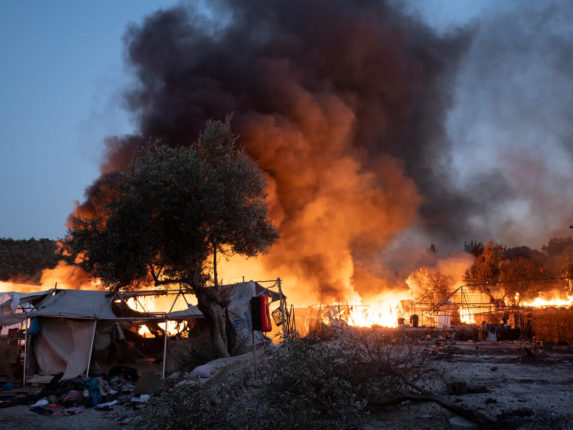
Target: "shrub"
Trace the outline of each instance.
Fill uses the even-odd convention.
[[[344,429],[359,427],[361,421],[368,416],[367,403],[375,405],[414,390],[422,394],[428,387],[435,386],[436,375],[428,372],[424,365],[424,355],[413,353],[412,345],[402,339],[391,339],[379,330],[348,332],[341,338],[328,344],[318,343],[311,344],[307,339],[291,339],[279,349],[267,351],[268,359],[259,363],[259,377],[254,379],[250,368],[238,373],[228,375],[227,379],[218,385],[202,386],[195,380],[184,381],[150,402],[145,413],[149,429],[210,428],[234,428],[258,430],[269,429],[314,429],[331,428]]]

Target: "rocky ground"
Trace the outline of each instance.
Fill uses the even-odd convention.
[[[550,346],[536,345],[529,341],[497,342],[446,341],[438,339],[424,339],[416,343],[415,348],[417,352],[427,351],[427,364],[440,375],[428,380],[428,387],[438,397],[451,404],[475,411],[499,423],[503,423],[503,428],[526,429],[573,429],[573,348],[565,346]],[[92,429],[133,428],[145,426],[145,422],[138,419],[139,413],[137,408],[117,404],[107,411],[98,411],[89,407],[77,415],[63,416],[56,412],[48,416],[40,415],[30,411],[28,406],[16,406],[0,410],[0,429],[60,429],[79,428]],[[435,429],[464,428],[462,424],[455,424],[456,414],[434,403],[429,402],[417,403],[409,401],[400,404],[374,410],[364,417],[363,430],[386,429]],[[215,361],[212,373],[204,382],[213,386],[243,383],[248,386],[242,391],[242,396],[249,397],[249,390],[257,390],[257,383],[248,382],[252,364],[249,353],[243,356]],[[186,377],[182,374],[171,378],[171,384],[176,384]],[[248,399],[238,400],[237,408],[248,404]]]
[[[437,381],[434,390],[439,396],[454,404],[479,412],[497,422],[503,422],[504,428],[527,429],[573,429],[573,349],[567,346],[548,349],[525,342],[457,342],[446,344],[424,345],[430,352],[430,365],[440,370],[444,377],[444,381]],[[389,408],[366,425],[364,429],[451,429],[450,420],[455,414],[433,403],[415,404],[408,402],[396,407]]]

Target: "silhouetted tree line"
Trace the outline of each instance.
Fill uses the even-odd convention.
[[[537,297],[542,291],[557,290],[571,294],[573,284],[571,279],[558,279],[573,277],[573,238],[553,238],[540,251],[523,246],[508,248],[493,241],[484,244],[473,241],[464,243],[465,251],[472,254],[476,258],[473,265],[466,271],[465,282],[493,298],[502,298],[508,303],[517,305],[522,301]]]
[[[42,270],[55,267],[60,258],[57,253],[57,242],[49,239],[38,239],[17,240],[5,238],[0,238],[0,280],[5,281],[36,283],[40,281]]]

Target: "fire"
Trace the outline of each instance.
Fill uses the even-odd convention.
[[[398,327],[398,318],[405,318],[405,312],[402,305],[407,297],[405,292],[387,293],[379,295],[364,302],[360,297],[356,297],[349,303],[358,303],[353,305],[345,304],[336,304],[327,307],[327,311],[323,315],[323,323],[330,324],[343,320],[347,325],[358,327],[370,327],[374,326],[393,327]]]
[[[196,298],[191,295],[185,295],[184,299],[175,300],[176,298],[172,295],[170,296],[143,296],[130,298],[125,301],[130,308],[140,312],[155,313],[164,313],[186,309],[188,303],[196,304]],[[167,333],[171,336],[178,334],[181,328],[177,321],[167,321]],[[146,337],[154,337],[154,336],[146,325],[142,325],[138,331],[139,335]],[[165,323],[158,323],[158,326],[163,330],[165,330]]]
[[[91,290],[98,289],[104,289],[100,282],[91,278],[87,273],[77,266],[69,265],[62,260],[54,268],[42,270],[41,280],[39,284],[30,284],[15,282],[0,282],[0,291],[7,291],[27,293],[36,292],[46,290],[53,288],[70,289],[87,289]]]
[[[167,332],[169,336],[173,336],[179,333],[179,329],[177,321],[167,321]],[[155,337],[153,333],[152,334],[147,325],[142,325],[138,331],[139,335],[146,338],[150,338]],[[157,325],[163,330],[165,330],[165,323],[158,323]]]
[[[78,266],[70,265],[61,260],[53,269],[46,269],[42,271],[41,284],[43,289],[52,288],[57,285],[59,288],[78,289],[103,289],[103,287],[99,281],[91,278],[89,274],[88,274]]]
[[[28,284],[12,282],[4,282],[0,281],[0,291],[28,293],[41,291],[50,289],[55,287],[65,289],[74,289],[99,290],[103,289],[103,285],[96,279],[91,278],[87,273],[77,266],[70,265],[61,260],[54,268],[42,270],[40,285]],[[188,304],[196,304],[196,298],[192,295],[187,294],[184,299],[179,297],[175,302],[175,295],[151,296],[143,296],[135,298],[130,298],[126,300],[127,305],[134,310],[141,312],[158,313],[164,313],[186,309]],[[180,331],[181,327],[177,321],[167,321],[167,331],[169,335],[175,335]],[[137,332],[142,336],[147,337],[154,337],[146,325],[142,325]],[[158,327],[165,329],[165,323],[158,323]]]
[[[460,318],[461,322],[465,324],[474,324],[476,323],[475,319],[473,315],[468,308],[464,309],[461,305],[459,308]]]
[[[405,310],[402,305],[408,298],[407,293],[401,293],[393,294],[389,293],[378,297],[377,299],[370,301],[370,304],[364,308],[357,308],[351,315],[351,319],[357,327],[366,327],[376,325],[386,327],[397,327],[400,318],[406,318]]]
[[[397,327],[398,323],[395,307],[396,303],[385,303],[375,304],[364,306],[355,306],[351,308],[349,318],[349,324],[359,327],[370,327],[376,325],[386,327]]]
[[[521,302],[523,306],[534,307],[558,306],[573,306],[573,295],[567,297],[567,299],[564,299],[556,297],[548,299],[542,297],[538,297],[533,300]]]

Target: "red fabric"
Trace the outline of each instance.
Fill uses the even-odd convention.
[[[261,331],[268,332],[272,330],[270,315],[268,299],[266,296],[262,295],[260,298],[260,305],[261,327]]]

